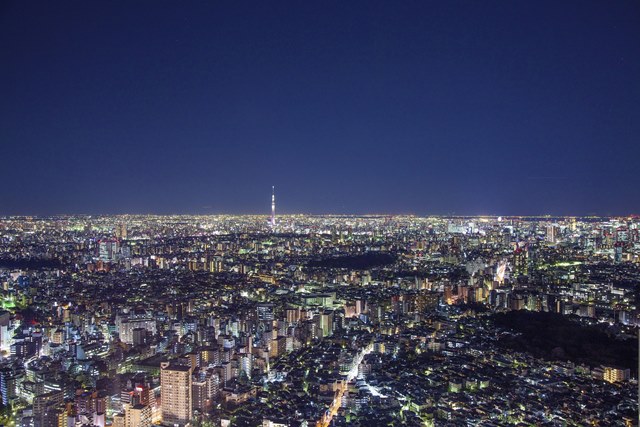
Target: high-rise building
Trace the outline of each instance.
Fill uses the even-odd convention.
[[[63,412],[64,395],[63,391],[54,391],[34,397],[33,404],[33,423],[34,427],[57,427],[58,423],[58,415]]]
[[[626,368],[615,367],[605,366],[604,371],[603,379],[608,382],[614,383],[615,382],[620,382],[628,380],[630,377],[630,369]]]
[[[333,334],[333,312],[329,310],[326,310],[316,316],[316,322],[317,326],[321,332],[321,337],[325,337]]]
[[[126,240],[127,238],[127,228],[125,223],[120,223],[116,225],[116,231],[115,229],[116,238],[120,240]]]
[[[121,413],[120,413],[113,415],[112,427],[125,427],[125,415]]]
[[[108,262],[116,261],[118,254],[119,245],[117,240],[113,239],[104,239],[99,241],[99,258],[101,261]]]
[[[270,303],[261,303],[256,306],[257,317],[258,321],[263,322],[272,322],[274,319],[274,304]]]
[[[132,317],[118,316],[116,320],[116,328],[122,341],[128,344],[134,344],[134,330],[144,329],[150,335],[154,335],[156,332],[156,322],[154,319],[146,317]]]
[[[526,249],[521,248],[517,246],[513,253],[513,259],[514,275],[515,277],[523,275],[528,275],[528,262],[527,257],[528,253]]]
[[[17,396],[19,376],[16,373],[11,367],[6,366],[0,369],[0,394],[1,402],[5,407],[9,405]]]
[[[7,311],[2,310],[0,313],[0,351],[9,352],[12,338],[12,334],[10,330],[11,319],[11,314]]]
[[[253,355],[249,354],[245,354],[240,357],[239,364],[239,370],[246,375],[247,378],[251,378],[253,366]]]
[[[546,233],[546,241],[550,243],[556,243],[557,241],[558,236],[559,228],[556,224],[551,224],[547,226]]]
[[[152,414],[151,407],[147,405],[137,404],[133,406],[128,406],[125,410],[125,427],[152,427]]]
[[[219,379],[218,375],[212,371],[203,371],[201,370],[195,374],[192,379],[192,406],[194,410],[199,410],[202,412],[208,411],[211,407],[213,400],[217,395],[219,391]]]
[[[623,244],[620,242],[616,242],[614,246],[614,262],[617,263],[621,263],[623,259]]]
[[[163,424],[168,425],[186,426],[191,419],[192,413],[192,390],[191,377],[192,370],[190,366],[174,365],[167,362],[161,364],[161,400]]]
[[[193,408],[203,411],[207,409],[208,404],[207,385],[206,378],[199,377],[192,380],[192,388]]]

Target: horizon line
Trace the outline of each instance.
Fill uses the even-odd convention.
[[[445,214],[389,213],[300,213],[282,213],[275,217],[293,217],[298,216],[321,217],[411,217],[426,218],[431,217],[454,218],[517,218],[540,217],[585,218],[609,218],[638,217],[640,215],[635,213],[621,214],[598,214],[594,213],[584,214],[553,214],[549,213],[539,214],[459,214],[455,213]],[[240,217],[244,216],[263,217],[268,218],[272,215],[268,213],[94,213],[60,213],[56,214],[0,214],[0,219],[15,218],[37,218],[66,217],[96,217],[151,216],[165,217],[180,216],[203,217],[228,216],[235,216]]]

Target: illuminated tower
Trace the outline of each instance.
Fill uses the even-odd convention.
[[[274,227],[275,227],[276,223],[275,214],[275,188],[276,187],[272,186],[272,190],[271,207],[271,226]]]

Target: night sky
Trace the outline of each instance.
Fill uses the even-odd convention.
[[[0,214],[223,213],[269,213],[271,185],[276,186],[279,213],[482,214],[640,214],[640,2],[635,1],[343,1],[145,1],[2,1],[0,16]]]

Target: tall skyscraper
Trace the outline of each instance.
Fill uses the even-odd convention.
[[[192,395],[191,370],[190,366],[172,365],[166,362],[161,364],[161,394],[162,414],[163,424],[168,425],[172,425],[185,426],[190,422],[192,414]]]
[[[271,226],[274,227],[275,227],[276,223],[275,214],[275,186],[272,186],[272,190],[271,207]]]

